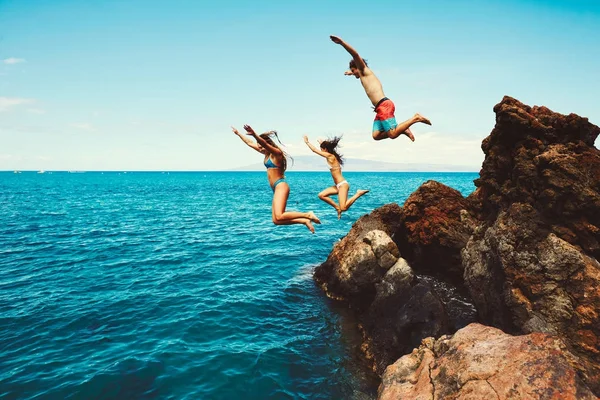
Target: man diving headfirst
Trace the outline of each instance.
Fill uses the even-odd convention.
[[[373,125],[372,135],[374,140],[381,140],[387,138],[394,139],[403,134],[407,135],[411,141],[416,140],[409,127],[414,124],[420,122],[431,126],[431,122],[426,118],[417,113],[411,118],[399,124],[395,120],[395,105],[391,100],[385,97],[381,83],[372,70],[368,68],[366,61],[359,55],[357,51],[346,43],[341,38],[334,36],[330,36],[331,40],[345,48],[352,57],[352,59],[349,64],[349,71],[344,72],[344,75],[353,76],[361,81],[366,93],[375,108],[376,116]]]

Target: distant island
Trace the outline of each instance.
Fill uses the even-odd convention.
[[[479,172],[481,166],[467,165],[434,164],[426,163],[394,163],[352,158],[345,159],[344,170],[348,171],[365,172]],[[308,156],[298,156],[293,158],[294,162],[288,164],[288,171],[327,171],[326,163],[320,157]],[[232,169],[235,171],[253,171],[264,170],[262,163],[257,163]]]

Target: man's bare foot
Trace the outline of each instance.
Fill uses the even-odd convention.
[[[314,226],[312,224],[310,220],[306,222],[305,225],[311,232],[312,233],[314,234],[315,232]]]
[[[414,117],[417,121],[415,122],[420,122],[428,125],[432,125],[429,119],[426,118],[418,113],[417,112],[414,116]]]
[[[407,135],[409,139],[413,142],[415,141],[415,138],[410,128],[408,128],[403,132],[402,133],[406,135]]]
[[[308,218],[309,220],[318,224],[321,224],[321,222],[319,218],[314,214],[315,213],[311,211],[306,214],[308,214]]]

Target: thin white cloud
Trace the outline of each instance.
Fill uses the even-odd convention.
[[[70,126],[77,129],[88,131],[92,131],[94,128],[92,124],[85,122],[81,123],[71,123]]]
[[[5,64],[11,65],[15,64],[22,63],[26,62],[26,60],[21,58],[10,57],[3,60],[1,61]]]
[[[471,170],[477,170],[480,166],[484,156],[480,148],[481,140],[462,137],[456,134],[446,135],[437,132],[423,130],[427,128],[421,126],[413,129],[416,139],[414,143],[410,142],[405,136],[394,140],[373,141],[369,133],[354,131],[349,131],[343,134],[343,138],[341,142],[340,153],[348,159],[370,160],[393,163],[424,164],[467,167]],[[290,154],[299,156],[314,155],[303,143],[294,142],[286,147]],[[318,139],[324,139],[328,136],[313,135],[308,137],[312,144],[317,146]],[[335,132],[336,137],[341,135]]]
[[[27,110],[29,113],[38,114],[45,114],[47,110],[35,108],[31,108]]]
[[[0,112],[3,112],[8,110],[13,107],[21,105],[34,103],[36,101],[33,99],[22,98],[6,97],[0,97]]]

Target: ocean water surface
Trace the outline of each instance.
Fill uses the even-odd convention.
[[[325,260],[334,243],[346,234],[358,217],[388,202],[402,203],[422,183],[432,178],[467,194],[473,192],[476,173],[343,173],[351,185],[351,195],[357,188],[371,189],[338,221],[334,209],[317,199],[317,193],[333,183],[328,172],[288,172],[291,191],[287,210],[314,211],[323,221],[313,236],[304,226],[274,226],[271,221],[271,192],[264,172],[124,173],[0,173],[0,399],[369,399],[375,395],[374,378],[363,368],[357,353],[357,333],[345,308],[327,299],[312,281],[312,269]]]

